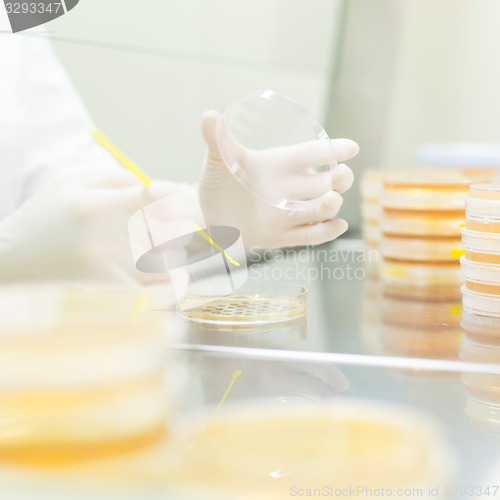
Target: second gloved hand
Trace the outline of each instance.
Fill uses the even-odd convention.
[[[165,274],[148,274],[137,271],[131,250],[128,227],[129,217],[147,204],[187,188],[187,185],[158,181],[154,181],[147,189],[132,173],[121,169],[91,167],[72,170],[57,177],[30,198],[0,224],[0,281],[14,281],[31,279],[71,280],[120,285],[164,283],[169,277]],[[184,218],[189,218],[192,204],[187,199],[184,205],[177,203],[167,207],[162,216],[168,224],[181,224]]]
[[[334,239],[346,231],[348,226],[345,220],[335,218],[342,204],[341,194],[351,187],[354,177],[352,171],[345,165],[339,164],[332,173],[322,173],[309,175],[309,170],[323,163],[319,157],[319,144],[313,142],[282,148],[257,152],[245,150],[238,145],[248,163],[259,168],[280,168],[286,174],[286,166],[300,165],[303,174],[297,175],[297,171],[290,170],[289,178],[282,178],[296,198],[305,200],[318,198],[318,193],[325,192],[325,182],[334,188],[324,194],[315,205],[301,210],[287,210],[276,207],[253,195],[236,180],[225,165],[218,147],[216,137],[217,122],[225,119],[215,111],[207,111],[202,117],[202,132],[208,149],[200,186],[200,202],[208,225],[230,225],[240,230],[246,247],[274,248],[305,245],[317,245]],[[347,139],[337,139],[332,142],[339,161],[344,161],[356,155],[359,149],[356,143]],[[228,132],[224,140],[235,141]]]

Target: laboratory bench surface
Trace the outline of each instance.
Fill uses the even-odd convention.
[[[203,350],[258,355],[255,349],[266,349],[274,352],[260,353],[265,356],[290,357],[321,361],[342,359],[349,363],[374,364],[386,364],[411,368],[428,367],[463,370],[460,353],[461,335],[460,325],[461,313],[461,299],[458,285],[455,295],[442,301],[434,298],[414,299],[409,296],[399,296],[391,290],[386,290],[377,276],[378,251],[366,249],[361,239],[344,239],[318,247],[258,252],[252,250],[249,255],[249,282],[284,282],[305,286],[308,291],[306,316],[294,321],[242,327],[207,324],[185,320],[182,328],[184,335],[180,347]]]
[[[322,247],[250,254],[250,281],[284,281],[308,288],[307,316],[293,321],[237,328],[189,321],[170,311],[165,313],[172,344],[165,364],[164,377],[170,392],[171,415],[168,424],[174,435],[192,422],[209,422],[215,415],[223,419],[239,408],[250,415],[260,408],[270,416],[275,411],[293,414],[299,407],[320,409],[333,404],[344,408],[359,408],[359,419],[382,415],[388,425],[402,415],[408,429],[420,432],[425,440],[426,421],[435,429],[429,449],[440,473],[438,478],[429,478],[424,493],[413,498],[472,498],[500,496],[500,366],[493,356],[483,358],[470,355],[487,348],[476,339],[469,339],[460,327],[461,313],[459,297],[443,301],[423,301],[403,299],[386,292],[376,277],[376,254],[365,249],[361,241],[345,239]],[[201,492],[173,484],[164,473],[177,460],[168,444],[162,447],[88,468],[82,472],[64,471],[51,474],[0,467],[0,487],[10,499],[137,499],[222,499],[287,498],[293,491],[261,497],[258,492],[203,487]],[[402,449],[401,460],[415,455],[415,448]],[[211,467],[219,458],[215,447],[209,461]],[[295,477],[276,481],[281,488]],[[244,462],[250,457],[238,457],[242,464],[268,462]],[[253,446],[251,441],[242,439],[242,446]],[[277,471],[266,471],[266,477]]]
[[[317,403],[330,398],[371,401],[378,405],[393,404],[428,414],[438,422],[454,452],[452,481],[454,485],[485,485],[500,476],[500,365],[493,355],[484,359],[469,354],[467,335],[461,329],[461,301],[459,295],[443,300],[414,300],[387,293],[377,277],[377,253],[366,249],[362,241],[345,239],[322,247],[255,254],[250,269],[250,280],[281,280],[302,285],[309,289],[307,316],[294,322],[235,329],[181,320],[184,335],[176,345],[177,353],[188,367],[192,399],[186,398],[186,411],[200,403],[215,405],[224,393],[233,373],[238,370],[242,373],[231,389],[230,400],[242,401],[267,399],[277,405],[303,401]],[[450,498],[465,496],[458,491],[448,491]],[[480,348],[488,350],[490,346],[478,344]]]

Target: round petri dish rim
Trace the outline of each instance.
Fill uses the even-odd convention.
[[[323,127],[315,117],[306,109],[288,97],[282,94],[272,90],[265,89],[246,92],[226,103],[222,110],[222,115],[226,120],[229,109],[240,100],[247,98],[261,98],[278,104],[287,108],[292,111],[303,121],[310,126],[317,138],[324,146],[330,150],[333,161],[327,162],[330,167],[330,173],[336,166],[336,152],[330,139]],[[288,210],[303,210],[315,205],[321,197],[308,200],[294,200],[281,197],[277,200],[271,200],[253,187],[244,168],[237,163],[230,162],[224,152],[225,147],[221,147],[219,135],[221,130],[217,127],[216,132],[216,139],[222,158],[228,169],[236,180],[246,189],[259,198],[276,207]]]

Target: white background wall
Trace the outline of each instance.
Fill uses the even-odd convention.
[[[336,78],[332,83],[334,90],[329,130],[332,135],[346,135],[358,141],[361,147],[360,155],[349,163],[359,178],[365,168],[405,169],[414,166],[414,153],[416,146],[423,142],[500,142],[500,2],[496,0],[347,0],[344,28]],[[359,193],[358,184],[345,197],[343,209],[353,228],[359,218]]]
[[[82,0],[72,12],[48,25],[56,49],[74,82],[83,96],[98,126],[151,175],[176,180],[195,181],[198,177],[205,148],[199,130],[200,115],[209,108],[221,109],[225,102],[248,90],[268,88],[282,92],[302,104],[321,120],[325,118],[330,90],[329,82],[333,66],[341,0],[193,0]]]
[[[500,142],[500,1],[494,0],[406,0],[402,25],[389,121],[383,154],[383,164],[392,167],[410,164],[415,144],[427,141],[451,141]]]

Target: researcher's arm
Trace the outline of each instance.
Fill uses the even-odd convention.
[[[23,153],[20,159],[22,165],[24,182],[22,194],[23,201],[30,197],[51,179],[57,175],[68,170],[86,166],[117,167],[114,159],[95,143],[89,133],[92,121],[81,99],[56,55],[49,40],[42,38],[20,37],[19,55],[17,80],[18,90],[16,98],[21,111],[19,119],[23,141]]]
[[[162,283],[169,279],[164,273],[142,273],[137,270],[131,251],[131,244],[128,226],[131,216],[150,203],[186,189],[187,185],[162,181],[154,181],[146,188],[136,176],[123,168],[104,170],[99,167],[85,167],[70,170],[51,180],[0,223],[0,282],[32,280],[62,280],[91,282],[95,284],[129,286]],[[169,226],[177,226],[183,217],[189,217],[192,210],[188,199],[181,198],[176,204],[172,204],[159,215],[159,221],[168,233]]]

